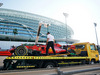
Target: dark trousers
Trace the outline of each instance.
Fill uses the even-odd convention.
[[[54,44],[53,41],[49,41],[51,42],[48,42],[46,49],[46,55],[48,55],[48,49],[51,47],[54,53],[55,56],[56,53],[54,48]]]

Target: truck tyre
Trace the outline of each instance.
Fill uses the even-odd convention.
[[[55,66],[55,64],[51,62],[48,62],[43,66],[48,69],[56,67]]]
[[[91,60],[90,64],[95,64],[95,61],[93,60]]]
[[[24,56],[28,54],[28,51],[26,47],[22,45],[20,46],[18,46],[15,50],[14,55],[17,56]]]

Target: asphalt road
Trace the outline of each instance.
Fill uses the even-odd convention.
[[[100,70],[95,70],[97,71],[92,71],[79,73],[75,74],[71,74],[74,75],[100,75]]]
[[[3,66],[3,60],[8,56],[0,56],[0,66]]]
[[[31,70],[24,70],[24,71],[20,71],[20,70],[19,71],[14,70],[14,72],[10,70],[10,73],[9,70],[8,71],[3,71],[4,72],[0,71],[1,72],[0,75],[53,75],[56,74],[57,75],[57,68],[54,68],[54,69],[46,69],[46,70],[45,69],[31,69]],[[100,67],[100,64],[95,64],[95,65],[80,65],[80,66],[71,66],[71,67],[68,66],[68,67],[62,67],[60,68],[60,71],[63,71],[63,73],[66,73],[66,72],[79,71],[79,70],[83,70],[83,69],[97,68],[97,67]],[[88,71],[89,72],[75,73],[75,74],[70,74],[70,75],[99,75],[100,74],[100,70],[95,70],[95,71]],[[68,73],[67,75],[69,75]],[[20,72],[19,71],[20,71]]]

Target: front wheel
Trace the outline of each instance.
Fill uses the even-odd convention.
[[[95,62],[96,61],[92,60],[88,63],[91,64],[95,64]]]
[[[95,64],[95,61],[93,60],[92,59],[91,64]]]

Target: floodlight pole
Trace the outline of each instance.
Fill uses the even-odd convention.
[[[66,44],[67,42],[67,32],[68,34],[67,30],[68,32],[67,25],[67,20],[68,14],[67,13],[63,13],[64,17],[65,15],[65,19],[66,29]]]
[[[98,24],[94,23],[95,29],[95,33],[97,42],[97,46],[98,44],[99,46],[98,39],[96,28],[97,25]]]

